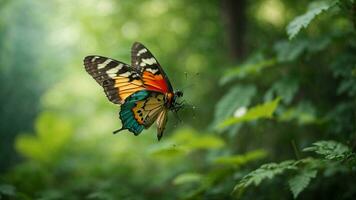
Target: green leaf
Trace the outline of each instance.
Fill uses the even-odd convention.
[[[202,179],[203,178],[201,174],[195,173],[185,173],[178,175],[173,181],[173,183],[176,185],[178,185],[190,183],[200,182]]]
[[[267,152],[263,150],[255,150],[242,155],[225,156],[219,157],[214,160],[214,163],[218,164],[231,165],[235,166],[239,166],[243,165],[252,161],[258,160],[266,157],[267,156]]]
[[[346,156],[352,153],[350,149],[350,148],[345,145],[335,141],[320,141],[313,143],[313,147],[308,147],[302,150],[305,151],[309,151],[314,152],[320,155],[324,156],[325,159],[332,160],[341,160],[345,158],[346,158]]]
[[[277,57],[277,61],[280,63],[297,61],[295,60],[300,59],[301,55],[305,55],[309,56],[313,54],[319,53],[319,52],[324,50],[328,47],[331,42],[332,35],[328,34],[327,34],[314,38],[302,38],[291,40],[283,40],[279,41],[274,45],[274,49],[276,53]]]
[[[288,181],[289,187],[292,193],[294,198],[297,198],[301,191],[302,192],[309,184],[311,179],[316,177],[317,173],[317,171],[315,170],[305,169]]]
[[[226,119],[232,116],[236,109],[240,108],[241,107],[245,107],[249,105],[253,96],[256,94],[256,87],[251,85],[240,85],[232,88],[220,99],[215,109],[214,120],[212,124],[212,127],[216,128],[217,126],[221,121]]]
[[[45,112],[40,115],[36,122],[35,131],[36,129],[36,135],[24,134],[19,135],[16,139],[15,147],[18,152],[23,155],[31,159],[44,163],[50,163],[54,160],[58,158],[64,148],[69,141],[72,135],[72,125],[67,119],[59,117],[56,114],[48,112]]]
[[[234,192],[239,190],[240,191],[243,189],[253,185],[258,186],[263,180],[270,179],[274,178],[274,177],[283,173],[287,170],[297,170],[296,166],[297,162],[293,160],[288,160],[277,164],[278,163],[270,163],[262,165],[261,167],[251,172],[242,178],[242,179],[234,188]]]
[[[251,121],[263,118],[272,118],[272,115],[276,109],[279,103],[280,99],[281,98],[276,98],[275,100],[268,102],[265,103],[261,105],[256,106],[250,109],[245,113],[238,117],[232,117],[227,119],[221,123],[219,124],[219,128],[223,128],[229,126],[242,122],[247,121]]]
[[[302,28],[306,28],[315,17],[325,11],[334,6],[337,2],[338,1],[316,1],[318,2],[314,2],[310,3],[309,7],[306,13],[297,17],[287,25],[287,33],[289,37],[290,40],[294,38],[300,31]]]
[[[296,40],[290,41],[285,40],[277,42],[274,46],[274,49],[277,55],[277,61],[280,62],[290,62],[295,60],[302,55],[302,54],[306,49],[308,45],[308,41],[304,40]]]
[[[288,104],[292,101],[294,96],[298,90],[299,85],[298,80],[292,77],[285,77],[280,80],[274,83],[271,88],[267,91],[265,97],[264,96],[265,101],[269,101],[273,99],[274,96],[279,96],[284,103]]]

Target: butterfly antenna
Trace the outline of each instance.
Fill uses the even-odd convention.
[[[181,89],[182,91],[195,85],[195,81],[194,83],[191,83],[182,87]],[[192,77],[191,81],[192,81],[201,74],[198,72],[194,74],[196,75]],[[184,72],[185,78],[187,82],[188,79],[188,72]]]

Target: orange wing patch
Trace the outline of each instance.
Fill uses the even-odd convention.
[[[124,63],[110,58],[99,56],[88,56],[84,58],[84,63],[86,71],[103,87],[106,95],[108,99],[112,102],[116,104],[120,104],[124,103],[125,99],[132,94],[140,90],[144,90],[145,88],[142,81],[139,73],[128,65]]]
[[[142,79],[145,86],[147,90],[151,90],[160,92],[165,93],[169,92],[169,90],[166,82],[162,75],[163,74],[156,74],[156,75],[148,71],[144,71],[142,75]]]
[[[116,77],[115,79],[115,83],[114,87],[118,89],[119,93],[118,91],[119,98],[124,100],[125,99],[132,94],[138,91],[145,89],[141,80],[132,80],[130,83],[129,78],[121,77]]]

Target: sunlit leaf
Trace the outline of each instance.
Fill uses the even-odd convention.
[[[292,193],[294,198],[297,198],[300,193],[301,192],[308,186],[312,178],[315,178],[317,174],[317,171],[315,170],[305,169],[295,176],[293,177],[288,181],[289,187]]]
[[[263,118],[272,118],[272,116],[278,105],[280,100],[280,98],[278,98],[274,100],[269,102],[264,103],[264,104],[253,107],[248,110],[247,113],[240,117],[232,117],[228,119],[227,119],[220,124],[219,125],[220,128],[227,127],[225,126],[230,126],[234,124],[246,121],[251,121]]]
[[[242,107],[246,107],[249,105],[252,98],[256,93],[257,91],[255,86],[249,85],[239,85],[232,88],[220,99],[215,108],[214,119],[213,124],[212,122],[211,127],[216,128],[217,125],[223,120],[233,116],[233,115],[237,109]],[[228,131],[235,131],[240,127],[236,127],[235,130],[228,129],[230,130]],[[221,130],[219,131],[223,131],[225,130]]]
[[[186,154],[188,152],[187,149],[186,149],[182,147],[172,146],[170,147],[163,147],[157,148],[153,150],[150,152],[152,156],[167,157],[174,158],[176,156],[180,156]]]
[[[289,39],[293,39],[299,32],[302,28],[306,28],[315,17],[335,5],[337,1],[316,1],[318,2],[313,2],[310,4],[308,9],[306,13],[297,17],[287,25],[287,33],[289,37]]]
[[[37,120],[35,130],[37,135],[23,134],[18,136],[16,140],[16,147],[17,151],[28,158],[42,162],[46,162],[45,163],[58,158],[58,156],[69,141],[72,134],[72,128],[70,122],[65,119],[58,116],[52,113],[43,113]]]
[[[178,175],[173,181],[173,183],[176,185],[178,185],[190,183],[200,182],[202,180],[203,176],[201,174],[195,173],[185,173]]]

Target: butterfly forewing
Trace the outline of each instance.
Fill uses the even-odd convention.
[[[139,71],[146,89],[160,92],[164,93],[173,92],[173,90],[168,78],[158,62],[151,52],[143,45],[141,43],[135,42],[132,47],[131,52],[132,63],[132,67]]]
[[[124,63],[110,58],[99,56],[88,56],[84,58],[84,63],[86,71],[103,87],[107,97],[110,101],[116,104],[122,104],[126,98],[135,92],[141,90],[145,89],[139,73],[128,65]]]

